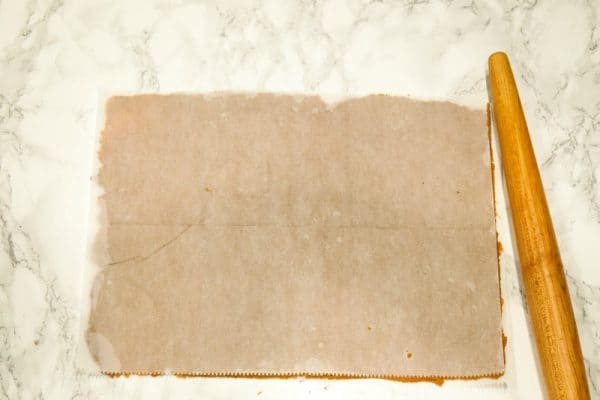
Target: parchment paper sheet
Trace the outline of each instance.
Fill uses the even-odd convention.
[[[101,228],[90,251],[100,268],[94,280],[85,339],[90,353],[102,371],[143,373],[160,372],[215,374],[316,374],[366,376],[476,376],[496,374],[503,370],[498,268],[486,112],[442,102],[421,102],[381,95],[348,100],[330,107],[319,98],[277,95],[218,94],[207,96],[175,95],[114,96],[107,103],[98,156],[101,164],[97,179],[104,191],[97,201],[101,204]]]

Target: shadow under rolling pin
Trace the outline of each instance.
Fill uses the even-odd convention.
[[[499,139],[503,168],[510,204],[527,303],[548,399],[571,399],[584,400],[590,397],[577,330],[560,255],[540,176],[515,82],[508,58],[505,53],[499,52],[489,56],[489,75],[493,112]]]

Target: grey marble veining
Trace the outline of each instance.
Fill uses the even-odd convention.
[[[334,97],[372,93],[386,93],[449,100],[480,108],[487,100],[486,57],[495,50],[507,50],[513,64],[567,272],[593,397],[600,398],[600,89],[600,3],[593,1],[526,0],[502,1],[329,1],[325,2],[241,1],[30,1],[3,0],[0,7],[0,398],[20,399],[155,398],[242,398],[389,396],[408,398],[429,394],[437,398],[514,398],[533,399],[542,397],[509,228],[503,187],[497,187],[498,227],[504,250],[501,260],[504,330],[508,338],[506,374],[500,379],[483,381],[465,395],[457,385],[406,384],[384,381],[178,379],[173,377],[114,379],[90,375],[76,367],[80,274],[83,254],[92,139],[99,92],[153,92],[235,90],[317,93]]]

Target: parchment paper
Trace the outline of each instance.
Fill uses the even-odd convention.
[[[97,179],[102,188],[100,232],[93,238],[92,255],[101,268],[94,279],[85,337],[91,354],[102,371],[145,373],[166,372],[226,375],[297,374],[368,376],[420,376],[469,377],[498,374],[503,370],[498,268],[486,112],[442,102],[422,102],[382,95],[351,99],[330,107],[317,97],[273,95],[218,94],[209,96],[149,95],[112,97],[107,103],[98,156],[101,164]]]

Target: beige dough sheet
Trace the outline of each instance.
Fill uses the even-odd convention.
[[[97,199],[100,229],[92,239],[90,256],[99,268],[93,278],[83,344],[101,372],[219,375],[302,375],[376,377],[473,377],[497,375],[504,370],[496,238],[486,110],[471,110],[451,103],[414,101],[406,98],[375,95],[329,105],[317,97],[259,94],[214,94],[210,95],[144,95],[111,97],[107,102],[98,153],[100,168],[95,178],[103,192]]]

